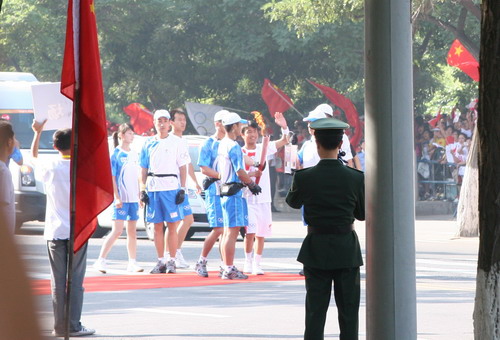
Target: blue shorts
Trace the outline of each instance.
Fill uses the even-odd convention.
[[[139,204],[137,203],[123,203],[122,208],[117,208],[114,206],[112,218],[112,220],[119,220],[136,221],[139,219],[138,212]]]
[[[223,223],[225,227],[243,227],[248,225],[248,212],[246,199],[237,195],[232,196],[223,196],[221,199],[222,210],[223,216]]]
[[[174,190],[153,192],[148,192],[149,199],[149,203],[147,206],[147,214],[146,218],[147,222],[153,223],[172,222],[176,222],[182,220],[183,218],[182,212],[179,208],[180,205],[175,204],[175,197],[178,191],[178,189]]]
[[[182,212],[183,216],[192,215],[192,210],[189,202],[187,188],[186,190],[185,197],[184,201],[180,204],[179,205],[179,210]]]
[[[221,200],[220,196],[216,195],[205,195],[205,204],[209,226],[213,228],[216,227],[223,227],[224,223],[222,211]]]

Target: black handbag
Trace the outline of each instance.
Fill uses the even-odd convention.
[[[236,182],[228,182],[230,183],[225,183],[221,184],[220,189],[220,196],[232,196],[238,193],[244,186],[242,183]]]

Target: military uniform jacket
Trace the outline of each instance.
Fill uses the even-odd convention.
[[[353,224],[355,218],[359,220],[365,220],[364,173],[343,165],[338,159],[323,159],[315,166],[310,168],[297,171],[294,176],[291,188],[286,197],[287,205],[297,209],[304,207],[304,219],[310,228],[319,227],[323,229]],[[319,234],[309,233],[304,240],[297,260],[307,266],[319,269],[327,270],[356,267],[363,265],[360,246],[356,232],[352,231],[342,234]]]

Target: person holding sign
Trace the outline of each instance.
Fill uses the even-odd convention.
[[[51,285],[54,316],[54,329],[52,334],[58,337],[64,336],[65,330],[65,319],[64,314],[66,294],[68,249],[70,240],[70,174],[71,152],[71,129],[58,129],[53,136],[54,147],[59,153],[59,158],[48,162],[37,162],[40,137],[46,121],[41,123],[34,120],[32,126],[34,137],[31,148],[31,154],[36,165],[37,174],[43,181],[47,198],[47,202],[44,235],[47,245],[51,271]],[[96,331],[82,325],[80,321],[82,311],[84,290],[83,283],[86,270],[87,250],[87,242],[73,256],[69,324],[71,337],[78,336],[92,335]]]

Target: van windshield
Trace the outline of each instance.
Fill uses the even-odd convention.
[[[14,114],[7,114],[9,122],[12,124],[15,134],[16,139],[19,141],[21,149],[30,149],[34,134],[34,133],[31,127],[34,118],[34,114],[30,113],[16,113]],[[39,148],[42,149],[53,149],[52,134],[53,136],[54,131],[44,131],[41,136]]]

